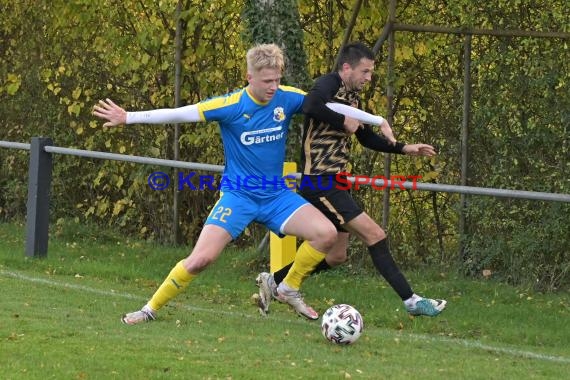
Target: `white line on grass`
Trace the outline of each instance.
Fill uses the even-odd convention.
[[[504,354],[514,356],[553,362],[570,363],[570,358],[566,357],[548,355],[527,351],[523,351],[505,347],[500,347],[488,345],[472,340],[447,338],[439,336],[433,336],[422,334],[410,334],[402,335],[402,333],[393,334],[383,330],[374,331],[375,335],[387,336],[401,338],[406,337],[411,340],[426,341],[459,345],[469,348]],[[98,289],[80,285],[55,281],[43,278],[31,277],[27,275],[15,272],[0,270],[0,274],[5,277],[10,277],[35,283],[40,283],[55,287],[65,288],[87,292],[107,296],[126,298],[146,302],[148,298],[126,293]],[[239,317],[253,318],[254,315],[235,312],[204,308],[181,304],[176,305],[187,310],[221,314]],[[285,322],[302,324],[306,325],[306,321],[302,320],[282,320]],[[255,318],[260,318],[255,314]]]

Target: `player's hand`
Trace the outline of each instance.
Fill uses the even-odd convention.
[[[352,118],[348,116],[345,116],[344,127],[345,131],[349,134],[353,134],[354,133],[362,126],[360,122],[356,119]]]
[[[103,124],[104,127],[109,127],[121,125],[126,123],[126,118],[127,114],[125,110],[116,104],[112,100],[108,99],[98,101],[98,104],[93,107],[93,115],[108,121]]]
[[[431,157],[436,155],[436,152],[434,147],[430,145],[426,144],[408,144],[403,147],[403,153],[407,155],[416,156],[427,156]]]
[[[380,129],[384,137],[389,143],[391,145],[395,146],[397,141],[393,134],[392,128],[386,119],[383,119],[382,123],[378,125],[380,125]]]
[[[391,128],[387,120],[384,120],[380,127],[382,132],[384,136],[389,142],[391,145],[395,145],[397,141],[394,136]]]

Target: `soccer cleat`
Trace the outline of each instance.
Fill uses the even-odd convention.
[[[121,319],[122,322],[129,325],[133,325],[151,321],[156,319],[156,315],[154,311],[152,311],[149,307],[145,305],[142,309],[134,312],[125,314]]]
[[[277,286],[274,280],[273,275],[267,272],[263,272],[258,275],[256,279],[256,283],[259,288],[259,297],[257,301],[259,309],[259,311],[262,316],[266,316],[269,311],[269,305],[272,298],[276,298],[277,292]]]
[[[276,299],[282,303],[286,303],[293,307],[298,314],[303,316],[311,320],[315,320],[319,318],[319,314],[312,308],[305,303],[299,291],[287,291],[279,292],[278,290],[277,294]]]
[[[428,316],[437,316],[446,307],[447,301],[439,299],[432,299],[422,298],[416,302],[413,306],[406,306],[408,313],[414,316],[419,316],[423,315]]]

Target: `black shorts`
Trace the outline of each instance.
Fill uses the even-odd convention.
[[[340,188],[346,187],[346,184],[338,182],[335,176],[323,175],[319,176],[313,175],[303,175],[299,187],[299,194],[303,197],[320,211],[334,224],[338,231],[343,232],[347,232],[342,226],[350,221],[362,213],[362,209],[351,196],[350,190],[341,190]]]

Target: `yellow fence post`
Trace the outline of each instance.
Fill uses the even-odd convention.
[[[292,236],[286,236],[282,238],[271,232],[270,237],[270,270],[272,273],[280,269],[294,260],[297,247],[296,246],[296,237]],[[293,162],[285,162],[283,169],[283,176],[296,172],[298,166]],[[289,187],[292,182],[296,184],[296,180],[292,179],[286,181]]]

